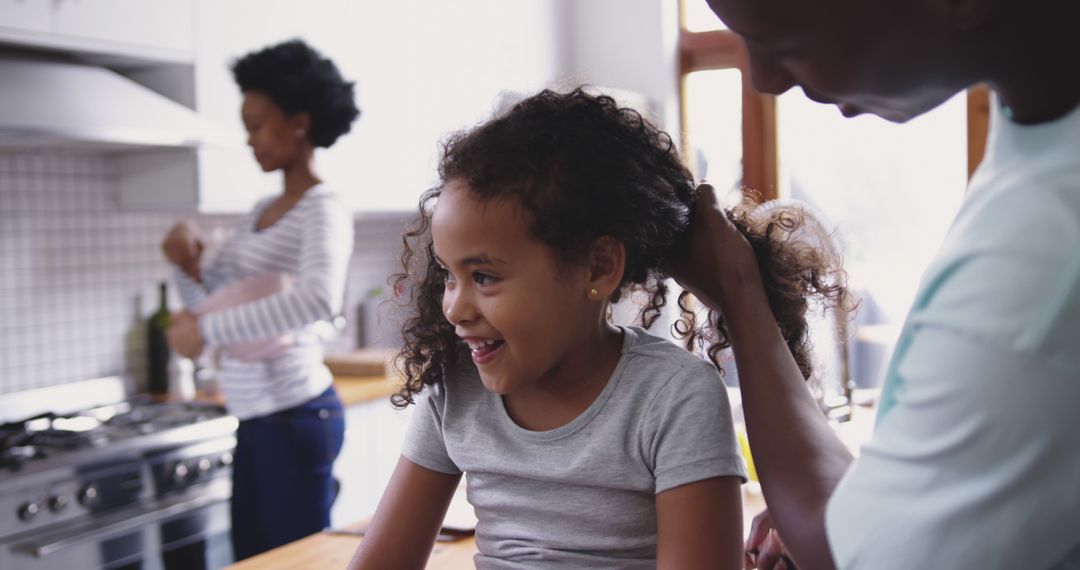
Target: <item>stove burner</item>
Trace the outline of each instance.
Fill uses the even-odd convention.
[[[43,414],[23,421],[0,425],[0,469],[19,470],[26,462],[51,456],[63,452],[103,446],[112,441],[150,434],[220,416],[224,413],[220,407],[194,402],[154,402],[148,399],[137,399],[91,409],[79,413],[61,416],[51,413]]]

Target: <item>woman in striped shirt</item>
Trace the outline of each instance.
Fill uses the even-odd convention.
[[[176,278],[186,310],[174,315],[168,334],[171,347],[181,355],[194,358],[206,347],[220,348],[218,378],[229,412],[240,419],[233,476],[232,535],[238,561],[328,527],[334,494],[331,470],[342,443],[344,428],[342,408],[323,360],[323,349],[315,324],[332,318],[341,309],[347,266],[353,243],[352,220],[347,208],[314,171],[314,148],[331,146],[360,113],[354,102],[353,83],[345,82],[334,64],[298,39],[247,54],[231,67],[243,95],[241,113],[253,154],[264,172],[282,171],[284,186],[282,193],[260,201],[216,257],[201,265],[202,243],[192,226],[178,223],[165,238],[162,250],[176,268]],[[269,276],[291,284],[273,293],[214,312],[201,312],[198,307],[216,291],[244,280],[259,280]]]

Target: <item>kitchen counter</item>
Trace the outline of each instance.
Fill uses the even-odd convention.
[[[401,381],[396,375],[386,376],[348,376],[334,375],[334,385],[344,405],[349,406],[373,400],[384,399],[388,400],[389,396],[395,393],[400,389]]]
[[[360,536],[329,531],[312,535],[230,566],[227,570],[311,570],[329,568],[345,568],[362,540]],[[452,542],[437,542],[425,568],[441,570],[471,570],[475,568],[473,557],[477,551],[474,536]],[[748,533],[752,517],[765,507],[759,491],[752,486],[743,486],[744,533]],[[362,527],[364,523],[359,523],[353,527]]]
[[[228,570],[321,570],[327,568],[345,568],[362,540],[360,536],[327,532],[313,535],[230,566]],[[470,537],[448,543],[437,542],[426,568],[442,570],[474,569],[473,557],[476,552],[475,538]]]

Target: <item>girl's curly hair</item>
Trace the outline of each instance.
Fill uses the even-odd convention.
[[[301,40],[294,39],[251,52],[236,60],[230,68],[241,91],[257,91],[265,94],[289,116],[306,111],[312,119],[308,135],[311,144],[317,147],[330,147],[341,136],[349,132],[360,111],[355,102],[354,83],[345,81],[334,63]]]
[[[609,235],[625,246],[625,271],[619,288],[608,298],[613,304],[634,288],[643,290],[649,299],[638,315],[643,326],[651,326],[661,314],[668,293],[666,269],[685,248],[697,191],[691,174],[679,158],[671,137],[648,122],[636,110],[620,107],[611,97],[591,94],[580,88],[566,94],[545,90],[518,103],[507,112],[475,128],[452,134],[444,144],[438,172],[442,181],[461,180],[481,200],[511,198],[520,204],[534,236],[552,248],[564,263],[584,262],[595,239]],[[395,291],[406,291],[412,314],[403,327],[403,346],[398,362],[405,379],[404,387],[391,399],[398,408],[410,404],[425,385],[439,384],[447,372],[468,361],[467,347],[459,341],[442,311],[443,277],[434,256],[430,230],[432,205],[441,193],[441,186],[426,191],[420,199],[418,223],[404,235],[403,272],[391,277]],[[839,302],[846,293],[836,258],[788,238],[804,221],[798,209],[779,209],[765,221],[753,219],[749,211],[731,213],[733,222],[746,236],[756,252],[772,310],[805,378],[811,374],[806,315],[809,298],[817,294],[829,303]],[[731,344],[722,315],[709,311],[709,326],[698,326],[688,292],[678,298],[682,316],[673,328],[690,350],[705,346],[711,361],[719,367],[718,352]]]

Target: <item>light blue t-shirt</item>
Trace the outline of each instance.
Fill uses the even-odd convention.
[[[888,368],[875,433],[832,496],[826,514],[828,539],[838,566],[845,569],[973,568],[1010,570],[1080,568],[1080,312],[1080,107],[1054,122],[1030,126],[1016,125],[1002,116],[995,103],[987,151],[940,252],[926,272]]]
[[[682,485],[721,476],[747,477],[736,439],[726,390],[716,368],[679,347],[637,328],[624,328],[623,354],[603,391],[581,415],[557,429],[539,432],[522,429],[508,416],[500,396],[487,392],[472,365],[440,386],[429,388],[413,416],[402,455],[415,463],[438,472],[467,475],[467,497],[476,512],[477,569],[655,568],[657,539],[656,495]]]

